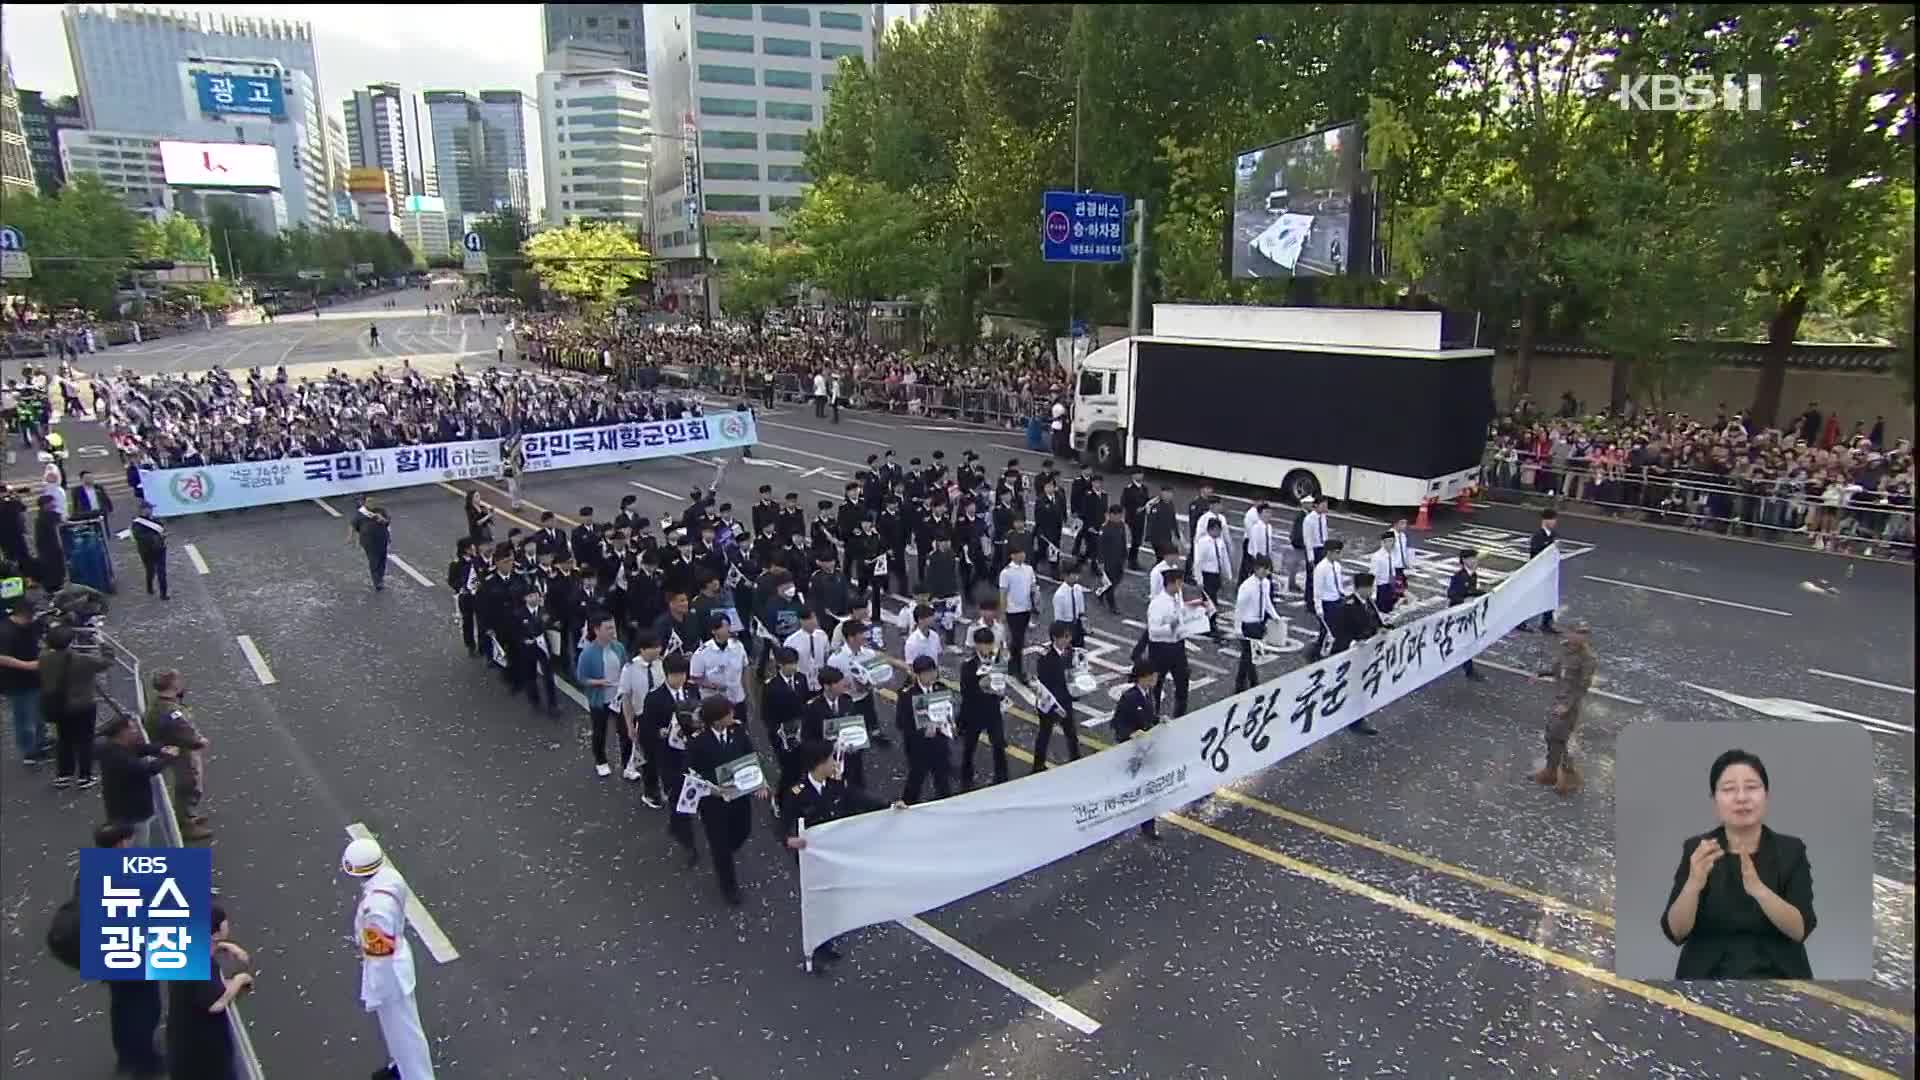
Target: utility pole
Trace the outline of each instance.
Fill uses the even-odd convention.
[[[1129,326],[1129,336],[1135,338],[1140,336],[1142,323],[1145,276],[1144,262],[1146,249],[1148,209],[1146,199],[1137,199],[1132,214],[1134,218],[1133,258]]]
[[[1081,122],[1084,73],[1083,68],[1076,73],[1075,95],[1073,108],[1074,116],[1073,152],[1073,188],[1076,194],[1081,193]],[[1078,339],[1073,333],[1077,303],[1077,263],[1071,263],[1070,268],[1068,323],[1071,370],[1076,379],[1078,374],[1079,348]]]

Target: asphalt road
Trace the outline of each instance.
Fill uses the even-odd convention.
[[[855,934],[846,963],[824,978],[801,972],[793,863],[763,828],[743,854],[744,908],[721,905],[709,870],[685,871],[632,785],[593,777],[578,708],[557,721],[533,714],[462,652],[441,576],[462,522],[457,488],[392,492],[393,553],[427,583],[394,566],[376,595],[342,521],[312,502],[174,523],[172,601],[163,604],[124,580],[112,622],[149,669],[181,667],[213,751],[209,785],[217,881],[262,974],[247,1016],[269,1076],[298,1079],[362,1075],[380,1059],[376,1026],[357,1010],[355,960],[345,945],[354,887],[336,871],[348,825],[362,823],[382,839],[459,956],[438,964],[416,938],[422,1009],[443,1076],[1263,1077],[1281,1075],[1900,1076],[1913,1074],[1913,582],[1909,568],[1819,556],[1601,522],[1564,520],[1563,616],[1592,622],[1603,666],[1579,739],[1587,788],[1564,802],[1530,783],[1551,688],[1520,677],[1546,662],[1544,638],[1516,634],[1484,655],[1487,683],[1446,678],[1374,717],[1380,738],[1337,737],[1164,823],[1157,848],[1126,836],[924,917],[926,924],[1033,987],[1031,999],[1006,990],[925,937],[891,926]],[[1761,717],[1707,689],[1846,711],[1875,742],[1876,980],[1812,988],[1635,983],[1612,976],[1613,741],[1629,723]],[[20,1078],[106,1076],[104,996],[46,958],[39,938],[98,808],[5,760],[3,1062]],[[849,413],[838,427],[786,409],[767,415],[753,461],[730,460],[720,492],[744,517],[758,484],[826,499],[870,453],[980,452],[991,467],[1039,460],[1010,433]],[[711,462],[679,458],[531,478],[523,517],[593,505],[604,519],[628,493],[656,520],[715,475]],[[1445,561],[1462,544],[1481,548],[1487,578],[1521,565],[1530,518],[1509,510],[1443,516],[1418,542],[1422,556]],[[1091,644],[1104,689],[1116,683],[1144,609],[1144,578],[1128,575],[1119,618],[1095,611]],[[1228,695],[1235,656],[1196,648],[1194,708]],[[891,796],[905,773],[898,750],[869,753],[873,787]],[[1377,522],[1337,516],[1336,532],[1364,551]],[[1025,752],[1035,728],[1016,717],[1008,733]],[[1444,591],[1444,579],[1417,573],[1416,596]],[[1100,1025],[1090,1035],[1057,1018],[1067,1009]],[[1273,675],[1300,663],[1295,650],[1262,667]],[[346,320],[335,356],[365,331]],[[124,576],[138,568],[126,545],[116,553]]]

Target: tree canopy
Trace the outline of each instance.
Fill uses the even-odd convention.
[[[605,309],[626,292],[632,283],[649,277],[651,257],[628,231],[611,223],[576,223],[539,232],[521,246],[533,272],[544,286],[560,296],[591,309]]]

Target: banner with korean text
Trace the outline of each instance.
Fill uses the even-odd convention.
[[[529,473],[627,462],[657,457],[692,454],[748,446],[757,443],[757,426],[753,414],[742,410],[679,419],[525,434],[519,440],[525,469]]]
[[[1459,667],[1529,618],[1558,605],[1560,555],[1550,547],[1485,595],[1397,627],[1339,653],[1160,726],[1119,747],[1007,783],[903,810],[870,813],[808,829],[800,857],[804,951],[854,929],[918,915],[1018,877],[1209,795],[1214,790],[1268,768]]]
[[[141,473],[141,491],[153,503],[156,516],[164,518],[467,479],[488,479],[500,476],[501,460],[499,440],[483,440],[347,452],[338,454],[147,471]]]

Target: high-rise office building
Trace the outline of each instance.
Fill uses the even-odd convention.
[[[23,124],[20,103],[13,79],[10,59],[0,53],[0,193],[11,194],[16,191],[30,192],[35,190],[35,178],[27,135]]]
[[[532,216],[533,201],[543,190],[537,168],[529,169],[529,136],[539,130],[539,118],[534,102],[517,90],[481,90],[478,96],[483,138],[482,179],[488,193],[489,211],[511,206],[525,218]]]
[[[186,14],[123,6],[103,8],[68,5],[61,15],[87,129],[149,135],[189,141],[273,143],[279,155],[284,210],[271,216],[294,225],[326,226],[333,220],[324,120],[311,24],[305,22],[205,13]],[[281,101],[272,112],[241,115],[225,109],[208,110],[205,79],[224,77],[278,78]]]
[[[543,4],[543,55],[555,53],[571,42],[624,54],[624,61],[599,66],[605,68],[619,68],[642,74],[647,73],[648,49],[645,30],[645,4]],[[563,70],[549,65],[548,70]]]
[[[384,169],[389,173],[400,197],[412,193],[411,186],[420,166],[419,153],[408,138],[405,125],[406,97],[397,84],[384,83],[358,90],[343,102],[343,109],[348,167]]]
[[[116,132],[77,128],[60,130],[56,139],[63,175],[69,179],[84,174],[96,175],[107,188],[117,194],[130,206],[140,209],[169,206],[158,136],[141,133]]]
[[[58,141],[59,131],[84,127],[78,98],[72,95],[48,100],[41,92],[23,89],[18,91],[22,127],[25,135],[35,181],[43,194],[52,194],[64,186],[65,176],[61,163]]]
[[[697,131],[698,176],[692,186],[711,233],[716,225],[765,233],[779,228],[785,214],[796,206],[808,181],[803,159],[806,134],[821,125],[839,58],[855,56],[872,61],[884,18],[882,5],[806,5],[697,4],[655,6],[650,79],[656,137],[660,139],[653,175],[656,253],[671,259],[700,256],[698,220],[693,217],[686,172],[695,157],[685,139],[689,130]]]
[[[465,91],[427,91],[421,95],[427,111],[439,196],[450,218],[464,212],[486,212],[493,209],[485,178],[485,131],[477,98]]]
[[[546,220],[558,224],[582,219],[619,221],[652,241],[649,188],[653,141],[647,77],[624,68],[578,71],[543,71],[539,77]]]

